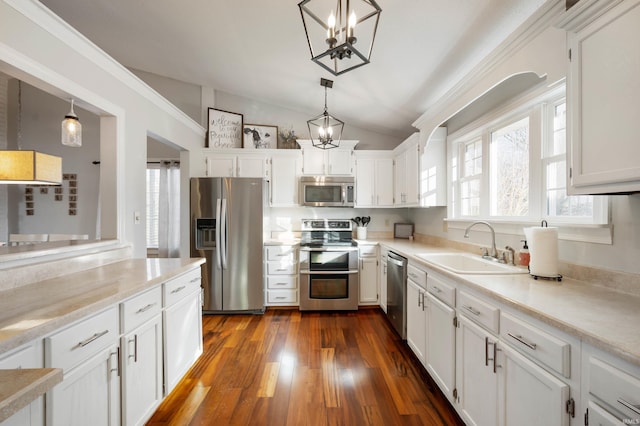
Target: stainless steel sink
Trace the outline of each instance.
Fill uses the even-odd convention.
[[[529,271],[523,268],[484,259],[480,256],[466,253],[423,253],[416,256],[434,265],[458,274],[477,274],[492,275],[515,274],[525,274]]]

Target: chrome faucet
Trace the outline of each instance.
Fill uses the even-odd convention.
[[[485,225],[491,230],[492,244],[488,256],[482,256],[486,258],[490,258],[493,260],[498,260],[498,252],[496,247],[495,238],[495,231],[493,227],[489,223],[485,221],[476,221],[467,227],[464,234],[464,238],[469,238],[469,230],[476,225],[481,224]]]

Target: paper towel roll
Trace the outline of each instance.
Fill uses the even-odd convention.
[[[546,277],[555,277],[559,275],[558,270],[558,232],[557,228],[551,227],[530,227],[524,229],[530,252],[530,260],[529,269],[531,275]]]

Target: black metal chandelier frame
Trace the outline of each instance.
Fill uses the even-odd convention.
[[[327,104],[327,88],[332,88],[333,84],[332,80],[321,78],[320,85],[325,88],[324,109],[322,113],[315,117],[307,121],[310,138],[314,147],[322,149],[327,149],[336,148],[339,146],[344,125],[343,121],[328,113]],[[314,133],[319,135],[314,139]]]

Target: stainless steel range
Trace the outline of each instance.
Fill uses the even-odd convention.
[[[358,266],[358,253],[356,244],[352,239],[352,227],[350,219],[302,219],[302,227],[300,257],[300,310],[358,310],[359,271]]]

